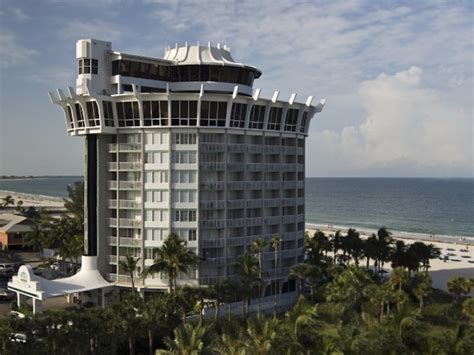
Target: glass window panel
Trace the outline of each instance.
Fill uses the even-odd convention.
[[[151,118],[151,102],[149,101],[143,101],[143,114],[145,119],[147,119]]]
[[[183,118],[188,118],[188,101],[180,101],[180,117]]]
[[[199,81],[199,66],[197,65],[192,65],[189,67],[190,75],[190,81]]]
[[[204,65],[200,66],[200,81],[209,81],[209,66],[207,65]]]
[[[197,116],[197,101],[189,101],[189,117],[192,118],[196,118]]]
[[[217,115],[218,103],[214,101],[213,101],[211,102],[210,103],[209,118],[213,118],[213,119],[217,118]]]
[[[171,117],[174,118],[179,118],[179,101],[177,101],[173,100],[171,103],[172,114]]]
[[[135,118],[139,118],[139,110],[138,101],[137,103],[136,101],[132,103],[133,109],[133,117]]]
[[[160,101],[160,117],[163,118],[168,118],[168,101]]]

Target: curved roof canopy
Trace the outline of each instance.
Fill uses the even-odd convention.
[[[165,54],[163,59],[175,62],[176,65],[200,65],[204,64],[211,65],[215,65],[230,66],[246,68],[253,70],[256,78],[260,77],[262,73],[258,68],[237,62],[232,57],[230,51],[230,47],[218,44],[214,46],[209,42],[207,46],[195,45],[189,46],[186,42],[183,47],[176,44],[174,48],[168,47],[165,50]]]

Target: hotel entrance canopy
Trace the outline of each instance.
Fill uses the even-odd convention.
[[[8,283],[8,289],[22,295],[30,297],[37,301],[42,301],[48,298],[75,293],[79,293],[93,290],[104,289],[115,285],[106,281],[102,276],[97,269],[97,256],[82,256],[82,266],[80,271],[76,274],[70,277],[53,280],[48,280],[34,274],[32,267],[29,265],[23,265],[20,267],[17,275],[12,277],[12,281]]]

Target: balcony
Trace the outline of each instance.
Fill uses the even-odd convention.
[[[120,163],[114,162],[109,162],[108,165],[108,169],[111,170],[137,170],[141,170],[142,166],[143,165],[139,162],[118,162]]]
[[[228,189],[235,190],[240,190],[245,189],[245,182],[241,181],[231,181],[227,183],[227,185]]]
[[[269,154],[280,154],[282,150],[283,149],[279,146],[271,145],[267,145],[266,148],[266,153]]]
[[[245,200],[241,199],[239,200],[228,200],[227,203],[227,208],[232,209],[234,209],[245,208],[246,202]]]
[[[119,240],[120,246],[124,246],[125,247],[129,246],[132,247],[136,247],[141,246],[142,242],[142,239],[125,237],[120,237]]]
[[[215,171],[224,171],[225,169],[225,163],[221,162],[201,162],[200,165],[200,169],[204,170]]]
[[[115,255],[110,255],[109,254],[108,259],[109,264],[117,264],[117,256]]]
[[[229,153],[242,153],[246,152],[246,148],[247,149],[245,144],[228,144],[227,148]]]
[[[202,189],[213,190],[220,190],[224,189],[225,185],[226,184],[222,181],[213,181],[211,182],[202,182],[201,181],[200,186]]]
[[[297,200],[296,198],[283,198],[281,199],[282,205],[283,206],[294,206],[296,204]]]
[[[264,153],[266,151],[266,147],[264,145],[260,145],[250,144],[245,146],[247,147],[247,152],[250,153],[256,154],[260,153]]]
[[[247,182],[247,189],[252,190],[259,190],[263,189],[263,182],[261,181],[250,181],[252,182]]]
[[[204,277],[199,277],[199,284],[202,285],[206,285],[211,286],[221,282],[225,280],[227,278],[224,276],[202,276]]]
[[[226,258],[224,257],[217,257],[215,258],[205,258],[205,261],[203,261],[203,264],[207,265],[218,266],[224,266],[226,262]]]
[[[280,189],[280,186],[283,184],[279,181],[272,181],[268,182],[265,182],[265,188],[268,189]]]
[[[200,208],[203,209],[223,209],[225,208],[226,202],[225,200],[210,200],[208,201],[201,201],[200,204]]]
[[[141,189],[142,185],[143,184],[139,181],[119,181],[121,182],[113,181],[109,181],[108,184],[109,189],[117,189],[117,185],[120,189],[129,190],[134,190]]]
[[[141,207],[141,202],[139,202],[132,200],[120,200],[119,203],[119,208],[122,209],[140,209]],[[117,208],[117,200],[109,200],[108,203],[109,208]]]
[[[200,239],[200,243],[201,247],[215,248],[224,247],[225,243],[225,240],[223,239]]]
[[[245,171],[246,167],[249,164],[239,163],[229,163],[228,166],[227,165],[229,171]]]
[[[257,218],[248,218],[247,221],[247,225],[250,226],[258,226],[263,225],[263,218],[259,217],[255,217]]]
[[[265,217],[264,219],[265,225],[270,225],[279,224],[281,219],[281,216],[272,216],[268,217]]]
[[[247,209],[248,208],[260,208],[264,206],[264,204],[265,200],[259,199],[255,199],[253,200],[246,200]]]
[[[225,150],[225,144],[223,143],[201,143],[200,146],[200,150],[206,152],[224,152]]]
[[[265,164],[260,162],[258,163],[249,163],[245,164],[247,172],[248,171],[255,172],[264,171],[265,165]]]
[[[267,207],[279,207],[280,205],[280,199],[278,198],[274,198],[272,199],[265,199],[264,202],[264,206]]]
[[[297,222],[296,217],[295,215],[286,215],[285,217],[284,215],[282,219],[283,223],[295,223]]]
[[[115,144],[108,144],[108,147],[109,153],[115,153],[119,151],[122,152],[140,152],[142,148],[141,144],[127,143],[121,143],[117,144],[113,143]]]
[[[109,226],[112,227],[117,227],[136,228],[140,228],[142,224],[143,223],[139,220],[131,219],[119,218],[121,219],[113,218],[109,218]]]
[[[203,220],[199,222],[199,226],[202,228],[225,228],[226,222],[225,218],[220,220]]]
[[[227,222],[227,227],[230,228],[234,228],[243,227],[245,224],[245,220],[244,218],[241,218],[237,219],[228,219]]]
[[[117,244],[117,237],[108,237],[108,245],[111,246],[116,246]]]

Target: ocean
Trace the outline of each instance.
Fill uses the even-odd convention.
[[[306,223],[376,229],[383,226],[393,230],[417,233],[474,237],[474,179],[401,178],[306,178]],[[4,190],[59,197],[67,197],[67,185],[83,179],[79,176],[73,177],[41,178],[24,180],[0,180],[0,190]]]

